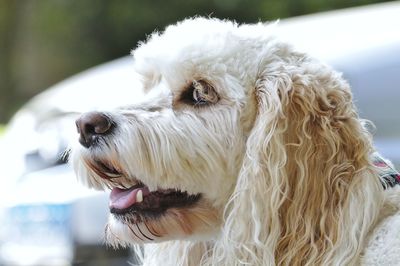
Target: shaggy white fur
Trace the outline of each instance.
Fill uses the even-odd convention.
[[[162,34],[154,33],[133,52],[136,69],[143,79],[143,89],[148,91],[148,97],[142,104],[122,107],[112,112],[103,113],[104,121],[98,115],[86,116],[94,129],[90,136],[91,142],[84,147],[76,147],[73,152],[73,162],[78,177],[88,186],[100,189],[112,188],[110,220],[106,230],[106,240],[115,247],[146,243],[142,260],[145,265],[396,265],[400,262],[400,238],[399,189],[383,189],[378,173],[371,161],[371,155],[374,151],[369,134],[356,112],[348,84],[331,68],[279,41],[279,33],[272,24],[238,25],[232,22],[213,19],[195,18],[170,26]],[[87,124],[79,121],[81,135]],[[95,124],[101,119],[101,127]]]

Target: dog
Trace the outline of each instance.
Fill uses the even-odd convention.
[[[141,84],[147,95],[142,103],[123,106],[112,111],[84,113],[76,122],[80,144],[73,149],[72,162],[78,178],[88,187],[111,190],[109,206],[110,214],[105,233],[106,242],[115,247],[135,246],[144,265],[396,265],[400,262],[400,205],[399,174],[375,152],[366,122],[358,117],[349,86],[339,73],[280,39],[274,24],[239,25],[230,21],[199,17],[186,20],[168,27],[161,33],[154,33],[133,51],[135,69],[142,79]]]

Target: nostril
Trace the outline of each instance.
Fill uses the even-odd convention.
[[[83,132],[85,132],[85,134],[90,135],[95,135],[96,133],[94,129],[94,125],[93,127],[91,124],[87,124],[83,125]]]
[[[84,113],[80,118],[76,120],[76,126],[77,130],[80,135],[79,141],[82,145],[86,147],[90,147],[99,135],[105,135],[111,132],[112,122],[110,118],[103,113],[99,112],[91,112],[87,113]]]
[[[88,125],[89,129],[89,130],[93,130],[95,134],[104,134],[108,133],[108,132],[111,127],[111,123],[107,117],[103,116],[100,120],[96,121],[97,123],[94,125]]]

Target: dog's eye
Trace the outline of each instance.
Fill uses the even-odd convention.
[[[218,95],[212,86],[208,83],[204,81],[200,80],[201,81],[193,81],[189,88],[183,93],[181,97],[183,101],[189,104],[191,104],[195,106],[211,104],[216,103],[219,99]]]

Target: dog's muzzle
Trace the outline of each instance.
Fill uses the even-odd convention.
[[[76,125],[78,133],[80,134],[79,141],[84,147],[88,148],[95,144],[100,136],[104,136],[110,134],[113,128],[113,124],[110,118],[103,113],[99,112],[87,112],[89,113],[84,113],[81,117],[76,120]]]

